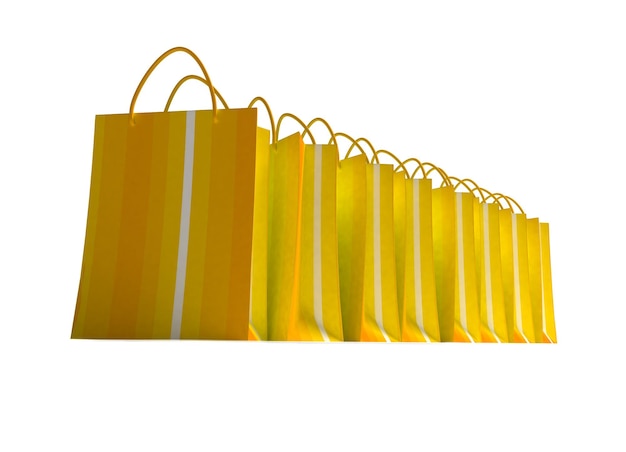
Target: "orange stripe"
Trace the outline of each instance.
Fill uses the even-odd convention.
[[[148,215],[143,270],[141,279],[136,338],[152,338],[155,315],[161,253],[166,193],[166,183],[168,160],[169,122],[169,114],[165,113],[152,114],[154,122],[152,148],[152,163],[150,172],[148,208]]]
[[[124,189],[115,281],[114,295],[111,310],[111,322],[109,326],[109,335],[113,338],[135,338],[143,266],[148,213],[148,201],[150,194],[150,166],[152,162],[153,116],[148,113],[135,116],[135,125],[128,128],[127,148],[124,172]]]
[[[236,124],[235,137],[237,145],[235,158],[234,187],[234,207],[232,224],[234,228],[230,253],[232,258],[229,286],[230,295],[226,323],[226,338],[246,340],[249,316],[253,222],[256,156],[256,109],[238,110]]]

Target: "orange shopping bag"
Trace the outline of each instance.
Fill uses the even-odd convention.
[[[211,90],[213,110],[148,113],[134,113],[134,106],[141,89],[153,70],[170,54],[181,51],[193,57],[202,70],[205,80],[210,82],[207,72],[197,56],[187,49],[178,47],[170,50],[159,57],[143,77],[136,91],[128,114],[100,115],[96,117],[93,166],[84,256],[72,335],[76,338],[137,338],[244,339],[248,338],[248,322],[257,128],[255,109],[234,109],[216,110],[215,93]]]

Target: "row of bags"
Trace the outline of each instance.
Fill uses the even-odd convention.
[[[402,163],[389,151],[375,149],[368,140],[334,132],[321,117],[306,124],[292,114],[283,114],[276,124],[266,101],[256,97],[248,108],[229,109],[197,56],[185,48],[173,48],[158,58],[138,85],[128,114],[96,116],[91,186],[82,271],[72,333],[73,338],[172,339],[235,339],[293,341],[556,342],[551,280],[548,225],[527,217],[513,199],[483,189],[470,180],[450,177],[440,168],[413,158]],[[179,50],[195,58],[205,77],[187,76],[176,85],[163,113],[134,113],[134,104],[146,80],[162,60]],[[210,87],[213,110],[168,112],[177,88],[193,78]],[[303,131],[279,139],[281,123],[289,118],[299,122]],[[258,127],[255,102],[267,107],[272,130]],[[316,122],[327,126],[330,142],[320,145],[310,131]],[[340,158],[338,139],[348,140],[350,146],[344,158]],[[381,163],[382,156],[395,159],[395,165]],[[217,110],[217,97],[226,108]]]

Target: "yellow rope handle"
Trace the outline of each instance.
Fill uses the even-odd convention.
[[[444,182],[447,186],[452,186],[452,184],[449,178],[449,177],[444,170],[429,162],[425,162],[421,164],[423,169],[427,167],[431,168],[429,170],[424,172],[424,178],[428,177],[429,174],[433,171],[435,171],[439,173],[439,174],[442,178],[442,187]]]
[[[199,81],[203,83],[210,88],[209,83],[203,78],[199,76],[195,75],[187,75],[180,80],[175,86],[170,95],[164,109],[165,112],[168,112],[172,102],[177,92],[183,84],[189,80],[195,80]],[[225,108],[226,109],[230,109],[222,95],[213,87],[214,90],[217,97]]]
[[[492,194],[488,196],[485,200],[486,203],[489,199],[493,199],[496,203],[497,201],[501,208],[503,208],[502,204],[500,202],[501,199],[505,199],[504,200],[508,205],[509,209],[513,210],[513,206],[512,205],[508,199],[504,198],[504,195],[503,195],[499,193],[492,193]]]
[[[402,168],[405,174],[405,178],[409,178],[409,176],[408,171],[403,163],[396,155],[389,151],[384,149],[379,149],[381,150],[376,151],[375,154],[377,157],[379,153],[386,154],[392,157],[398,164],[400,168]]]
[[[129,116],[131,124],[134,124],[134,110],[137,99],[141,90],[149,77],[156,68],[165,58],[174,53],[179,52],[184,52],[191,56],[199,66],[209,87],[211,94],[212,105],[215,112],[214,119],[216,119],[217,111],[215,92],[206,69],[197,55],[190,50],[184,47],[174,47],[161,55],[150,67],[142,78],[132,98],[129,110]]]
[[[376,151],[374,147],[370,141],[365,138],[361,137],[354,140],[353,139],[353,143],[350,147],[345,157],[343,158],[348,158],[353,149],[358,142],[363,142],[367,144],[370,148],[372,152],[373,156],[372,155],[371,164],[372,162],[373,164],[375,159],[376,163],[380,163],[376,154]]]
[[[511,210],[515,210],[513,208],[513,204],[519,209],[520,214],[525,214],[525,212],[522,208],[519,203],[512,198],[508,196],[504,195],[500,193],[494,193],[489,196],[485,199],[487,200],[491,198],[495,199],[493,200],[498,200],[503,199],[508,205]]]
[[[271,133],[272,139],[272,143],[276,143],[277,139],[276,127],[271,109],[269,105],[265,99],[259,96],[257,96],[252,100],[248,106],[248,108],[252,108],[253,105],[257,102],[261,102],[266,108],[270,121]]]
[[[337,140],[336,142],[335,134],[327,121],[320,117],[316,117],[308,123],[307,127],[310,129],[314,123],[319,122],[320,122],[325,125],[329,132],[331,137],[329,144],[333,144],[337,145]]]
[[[279,118],[276,127],[276,139],[279,140],[279,134],[280,126],[284,118],[288,117],[295,120],[302,126],[304,130],[309,136],[311,138],[312,144],[316,144],[315,140],[313,135],[306,124],[299,118],[295,115],[290,113],[283,113]]]
[[[405,167],[408,163],[412,162],[416,162],[418,166],[417,167],[409,177],[412,179],[416,177],[415,176],[420,169],[421,169],[424,176],[425,178],[425,171],[422,165],[422,164],[417,158],[411,157],[402,162]],[[396,172],[398,169],[400,168],[396,168]],[[408,170],[407,173],[408,175]]]
[[[369,163],[369,159],[367,155],[363,149],[354,138],[347,134],[342,132],[337,132],[336,134],[335,132],[335,137],[343,137],[349,139],[352,143],[352,145],[348,153],[344,158],[344,159],[348,158],[348,156],[354,145],[355,146],[356,146],[365,157],[367,162]],[[329,144],[331,144],[330,141]]]
[[[449,176],[449,180],[452,182],[456,182],[456,185],[454,185],[454,190],[456,191],[460,185],[464,186],[470,193],[478,198],[482,202],[484,202],[485,196],[484,198],[483,190],[476,182],[471,179],[466,178],[462,180],[454,176]],[[467,184],[471,184],[475,187],[473,189]],[[475,195],[476,190],[480,196]]]

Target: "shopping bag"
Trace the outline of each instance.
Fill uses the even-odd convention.
[[[286,334],[286,340],[319,341],[343,341],[338,267],[337,220],[336,201],[338,153],[336,144],[323,145],[317,144],[308,127],[317,121],[327,122],[317,118],[308,126],[293,114],[285,113],[279,118],[276,131],[278,136],[282,120],[288,117],[295,119],[301,124],[311,139],[312,144],[304,144],[299,133],[287,138],[293,143],[281,151],[277,149],[276,158],[272,153],[270,159],[290,161],[290,169],[272,174],[270,178],[272,184],[281,184],[281,178],[291,183],[295,197],[289,204],[288,211],[276,202],[285,195],[278,192],[279,188],[273,187],[270,196],[273,219],[289,217],[289,223],[282,223],[282,228],[289,228],[289,235],[294,237],[292,250],[284,249],[285,245],[276,243],[283,237],[277,234],[273,227],[276,222],[270,223],[270,247],[283,248],[283,254],[288,254],[293,265],[287,269],[285,264],[275,273],[291,291],[290,297],[274,297],[274,289],[284,290],[268,284],[268,305],[273,316],[280,319],[281,334]],[[273,268],[278,263],[272,258],[269,263]],[[292,275],[291,285],[287,281],[287,275]],[[281,341],[285,335],[276,337]]]
[[[483,202],[481,206],[482,214],[481,218],[482,224],[483,247],[480,271],[482,277],[480,299],[482,334],[483,342],[510,342],[510,336],[512,332],[507,324],[502,271],[500,236],[500,208],[498,204]]]
[[[360,341],[363,310],[365,255],[365,244],[367,199],[366,192],[367,183],[366,168],[369,163],[368,158],[360,144],[350,136],[344,133],[338,132],[334,136],[348,138],[352,144],[345,157],[341,161],[337,176],[337,226],[338,248],[338,263],[340,287],[340,297],[343,335],[345,341]],[[361,153],[350,158],[350,153],[355,146]]]
[[[490,199],[493,195],[470,179],[459,179],[455,177],[449,177],[451,181],[456,183],[455,189],[462,185],[475,195],[480,202],[474,202],[474,222],[475,232],[474,236],[476,261],[476,282],[479,298],[480,326],[480,336],[482,342],[508,342],[509,332],[507,327],[501,267],[500,247],[499,212],[501,206],[496,198],[496,203],[487,203],[486,193]]]
[[[270,122],[270,130],[257,127],[257,137],[256,146],[254,200],[252,254],[251,282],[249,316],[248,340],[268,340],[267,325],[267,246],[268,224],[268,188],[269,152],[270,134],[275,142],[275,125],[272,112],[266,100],[261,97],[256,97],[249,103],[248,108],[252,108],[257,102],[261,102],[267,111]],[[191,74],[180,79],[173,89],[165,106],[165,111],[168,111],[175,96],[184,83],[191,80],[198,80],[210,88],[211,86],[208,81],[201,77]],[[225,108],[229,108],[225,100],[217,89],[213,88],[215,95]]]
[[[432,190],[432,205],[433,251],[437,302],[440,337],[441,342],[454,342],[455,322],[455,306],[458,272],[456,261],[456,216],[455,193],[454,188],[447,179],[447,175],[439,168],[433,165],[425,174],[425,178],[433,170],[440,173],[446,185]]]
[[[404,290],[402,295],[404,300],[401,313],[402,323],[402,340],[414,342],[440,342],[435,278],[433,248],[432,207],[432,180],[425,177],[416,180],[415,176],[419,170],[423,170],[422,164],[415,157],[402,162],[404,171],[398,173],[409,175],[409,178],[404,181],[405,189],[404,217],[405,221],[405,233],[403,257],[404,265]],[[418,166],[410,176],[406,167],[410,161],[415,161]],[[395,243],[403,243],[397,239]]]
[[[500,211],[500,227],[502,270],[504,293],[508,327],[512,333],[509,337],[509,341],[527,343],[536,341],[534,329],[530,291],[529,280],[527,225],[526,215],[522,213],[516,214],[510,206],[509,208]]]
[[[547,223],[540,223],[539,219],[527,219],[529,263],[529,280],[532,314],[535,338],[535,342],[556,343],[556,332],[554,320],[554,309],[553,305],[550,260],[549,227]]]
[[[213,110],[134,114],[133,109],[140,90],[156,66],[170,54],[181,51],[191,55],[201,68],[205,79],[210,82],[206,70],[196,55],[186,48],[173,48],[159,57],[147,72],[135,92],[129,114],[96,116],[92,177],[84,255],[72,336],[76,338],[147,338],[246,339],[248,335],[255,157],[257,134],[256,109],[236,109],[216,110],[215,93],[211,92]]]
[[[379,341],[390,342],[401,341],[401,335],[397,296],[395,241],[394,233],[393,194],[394,170],[393,165],[385,164],[366,164],[366,222],[363,312],[363,318],[361,328],[361,341]]]
[[[463,192],[455,192],[456,224],[456,254],[457,276],[455,283],[455,326],[454,337],[456,342],[480,342],[481,336],[479,302],[479,294],[477,280],[476,238],[475,229],[476,225],[475,216],[479,200],[471,193]]]
[[[543,342],[552,343],[557,343],[554,308],[553,301],[551,268],[550,249],[549,226],[547,223],[540,223],[540,242],[541,262],[542,302],[542,315]]]
[[[296,283],[298,275],[297,266],[299,262],[301,202],[302,196],[302,170],[304,150],[304,143],[300,134],[296,133],[277,141],[270,146],[268,180],[268,236],[267,259],[267,324],[269,340],[285,341],[289,340],[289,329],[293,299],[298,289]]]

